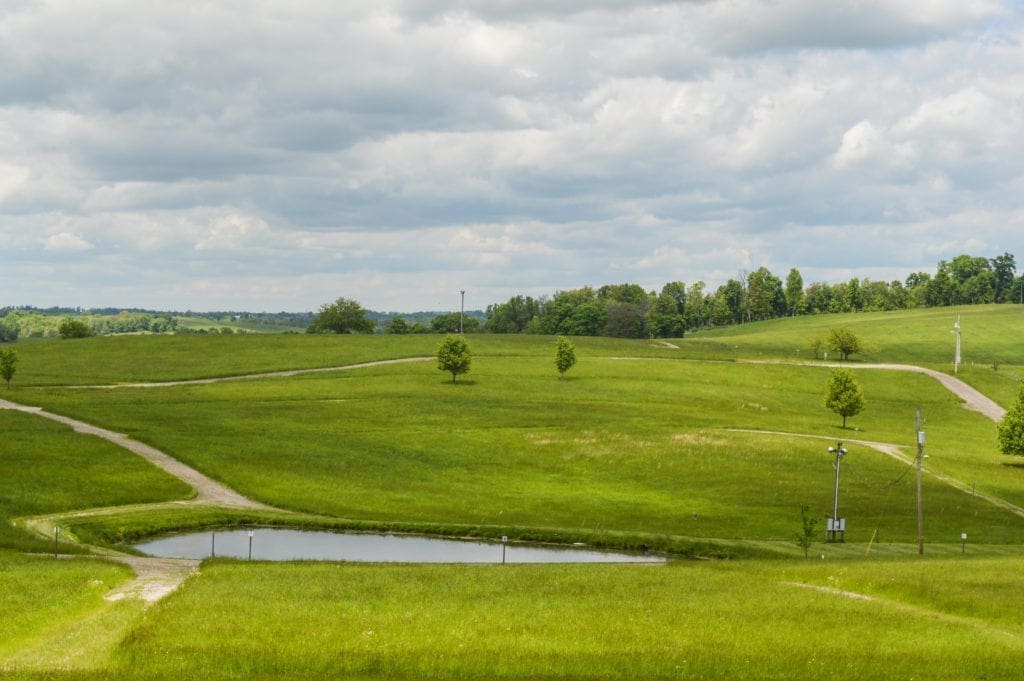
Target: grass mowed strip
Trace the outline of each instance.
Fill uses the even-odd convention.
[[[75,433],[71,428],[33,415],[15,411],[0,410],[0,430],[4,435],[0,448],[0,527],[0,547],[13,548],[25,551],[52,551],[54,542],[34,537],[11,525],[10,520],[15,517],[48,514],[104,506],[111,506],[185,498],[193,492],[189,486],[152,466],[139,457],[97,437]],[[64,543],[61,551],[76,550],[75,545]]]
[[[26,394],[47,407],[145,440],[250,496],[281,507],[353,520],[444,525],[489,527],[493,533],[572,541],[606,533],[632,534],[632,542],[671,547],[659,537],[789,540],[796,526],[800,504],[809,503],[820,518],[831,513],[833,460],[826,450],[833,438],[901,442],[913,453],[913,405],[920,404],[929,419],[929,466],[1024,504],[1019,471],[1001,466],[991,422],[965,409],[930,377],[887,371],[858,372],[869,401],[864,414],[852,420],[859,430],[845,430],[821,404],[828,368],[645,359],[585,358],[569,378],[558,380],[551,356],[479,357],[471,374],[454,385],[430,363],[368,368],[340,374],[158,389],[35,391]],[[842,513],[851,518],[848,539],[866,542],[877,528],[883,541],[911,541],[917,535],[908,466],[868,448],[852,445],[845,463]],[[962,530],[985,542],[1021,542],[1022,519],[944,484],[926,478],[929,527],[943,541],[955,541]],[[731,427],[818,434],[830,440],[732,432]]]
[[[1015,678],[1024,647],[1011,590],[1024,587],[1013,561],[966,561],[970,569],[951,570],[952,561],[888,561],[849,567],[809,561],[805,564],[679,564],[663,568],[629,566],[459,566],[251,565],[225,562],[207,563],[200,578],[156,607],[120,646],[108,678],[390,678],[523,678],[884,679],[926,676],[934,679]],[[915,585],[942,582],[959,595],[955,602],[938,598]]]

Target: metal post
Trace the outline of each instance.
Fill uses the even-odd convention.
[[[503,535],[501,539],[502,539],[502,564],[506,564],[506,547],[508,539],[508,536]]]
[[[211,558],[215,558],[215,532],[211,532]]]
[[[55,525],[54,528],[54,557],[57,558],[58,556],[58,545],[59,533],[60,531],[59,526]]]
[[[848,452],[842,445],[842,441],[838,441],[835,448],[829,447],[828,451],[835,453],[835,460],[834,467],[836,472],[834,492],[834,504],[833,515],[830,521],[831,527],[828,532],[829,537],[831,541],[836,541],[839,534],[845,535],[845,529],[840,528],[844,526],[840,521],[838,514],[838,502],[841,467],[841,459]]]
[[[916,472],[917,507],[919,555],[924,555],[923,514],[922,487],[922,473],[923,451],[925,439],[925,434],[921,429],[921,412],[919,407],[916,411],[916,423],[917,443]]]
[[[460,334],[464,334],[464,303],[465,289],[460,291],[461,296],[460,317]]]
[[[251,561],[252,557],[253,530],[248,530],[248,560]]]

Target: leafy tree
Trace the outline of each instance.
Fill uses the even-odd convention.
[[[803,313],[804,305],[803,279],[798,269],[792,267],[786,278],[784,294],[788,313],[793,316]]]
[[[846,421],[848,417],[854,416],[862,411],[866,403],[861,388],[854,378],[852,371],[845,369],[838,369],[833,371],[827,383],[824,404],[826,408],[841,416],[843,420],[842,428],[846,428]]]
[[[802,526],[801,532],[796,537],[798,546],[804,549],[805,557],[808,558],[809,549],[812,543],[818,519],[814,518],[809,515],[809,506],[806,504],[802,504],[800,510],[801,514]]]
[[[576,362],[575,346],[569,340],[562,336],[557,337],[555,362],[561,378],[565,372],[574,366]]]
[[[560,333],[571,336],[600,336],[608,319],[608,312],[604,301],[597,299],[584,303],[575,308],[563,321],[559,328]]]
[[[647,314],[646,300],[640,303],[623,302],[616,300],[608,300],[605,306],[606,314],[602,335],[623,338],[642,338],[648,336]]]
[[[527,331],[529,325],[540,313],[540,307],[539,302],[528,296],[516,295],[503,304],[488,305],[486,327],[487,331],[494,333],[521,333]]]
[[[342,297],[337,299],[334,303],[322,305],[318,313],[314,316],[310,325],[307,329],[307,333],[334,333],[338,334],[355,333],[374,333],[374,322],[366,317],[366,310],[356,301]]]
[[[6,382],[9,390],[11,381],[14,375],[17,362],[17,353],[12,349],[0,349],[0,377]]]
[[[466,332],[475,332],[479,326],[479,320],[473,317],[465,316],[459,312],[454,312],[436,316],[432,319],[430,327],[432,332],[439,333],[449,333],[453,334],[460,333],[460,330]]]
[[[813,352],[814,359],[818,359],[822,352],[822,350],[825,345],[824,339],[820,337],[813,337],[808,342],[808,348]]]
[[[686,303],[686,296],[685,285],[681,282],[674,282],[664,286],[661,292],[655,299],[648,313],[649,331],[654,335],[660,338],[682,338],[685,332],[686,322],[684,314]]]
[[[397,316],[392,318],[385,328],[385,333],[398,335],[401,334],[407,334],[411,332],[410,327],[402,316]]]
[[[785,311],[786,304],[781,280],[775,276],[765,267],[761,267],[747,276],[747,286],[749,311],[753,319],[762,320],[782,315]]]
[[[855,278],[851,278],[847,284],[845,295],[845,309],[852,311],[860,311],[864,305],[864,298],[861,290],[861,286],[859,280]]]
[[[850,328],[834,328],[830,329],[828,341],[829,348],[834,351],[841,353],[842,359],[847,360],[851,354],[855,354],[862,351],[863,347],[860,339]]]
[[[1024,384],[1022,382],[1017,400],[1005,414],[998,424],[997,429],[999,446],[1002,453],[1007,455],[1024,456]]]
[[[437,351],[438,369],[452,373],[453,383],[455,383],[458,375],[466,373],[470,370],[471,358],[471,352],[468,343],[463,335],[448,335],[441,343]]]
[[[990,260],[995,279],[995,302],[1005,302],[1012,299],[1013,287],[1016,270],[1015,259],[1013,255],[1005,251],[1004,254]]]
[[[58,326],[58,333],[60,337],[65,339],[72,338],[85,338],[92,335],[92,329],[84,322],[78,319],[74,319],[70,317],[66,317]]]
[[[0,319],[0,343],[9,342],[15,342],[18,338],[20,334],[20,326],[15,318],[5,318],[7,317]]]

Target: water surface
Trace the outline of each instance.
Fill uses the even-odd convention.
[[[438,563],[662,563],[666,560],[659,556],[609,552],[574,548],[556,548],[495,542],[467,541],[400,535],[361,534],[267,528],[250,530],[210,531],[169,536],[133,545],[137,549],[151,556],[201,559],[213,556],[272,561],[311,560],[366,562]]]

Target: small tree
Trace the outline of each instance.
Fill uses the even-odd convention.
[[[458,375],[469,372],[471,360],[471,352],[468,343],[462,335],[448,335],[441,343],[437,352],[438,368],[451,373],[455,384]]]
[[[830,349],[841,353],[842,359],[847,360],[851,354],[861,352],[863,348],[860,338],[849,328],[834,328],[830,329],[828,342]]]
[[[12,349],[0,349],[0,376],[7,384],[8,389],[10,389],[10,384],[15,372],[17,361],[17,353]]]
[[[561,378],[564,376],[564,373],[574,366],[577,360],[575,352],[575,345],[563,336],[558,336],[556,347],[555,363]]]
[[[92,335],[92,329],[82,320],[67,317],[58,325],[58,333],[62,339],[75,338],[84,338]]]
[[[846,429],[846,421],[848,417],[853,416],[861,412],[865,405],[865,399],[860,387],[855,380],[851,371],[847,369],[838,369],[833,371],[827,383],[824,406],[835,413],[843,417],[842,427]]]
[[[808,557],[809,548],[811,546],[818,520],[809,515],[809,506],[803,503],[800,508],[802,524],[802,531],[796,535],[797,544],[804,549],[805,557]]]
[[[998,440],[1001,453],[1008,455],[1024,456],[1024,383],[1022,383],[1016,403],[1007,411],[997,425]]]
[[[308,333],[335,333],[339,334],[354,333],[374,333],[374,322],[366,318],[366,312],[358,302],[343,297],[330,304],[324,304],[313,318],[311,323],[307,330]]]
[[[808,343],[808,347],[812,352],[814,359],[818,359],[825,344],[824,338],[819,337],[809,339]]]

